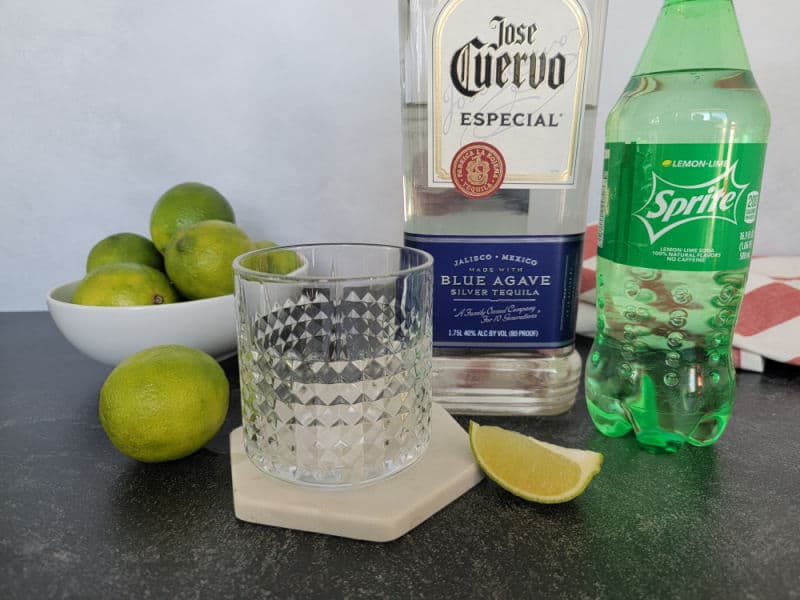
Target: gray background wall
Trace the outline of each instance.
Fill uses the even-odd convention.
[[[0,0],[0,275],[0,310],[40,310],[49,287],[82,277],[86,253],[97,240],[121,230],[147,234],[150,208],[163,191],[179,181],[198,180],[214,185],[233,202],[238,222],[255,238],[270,238],[280,242],[351,240],[400,243],[402,235],[397,9],[395,0],[142,0],[135,2],[123,0]],[[737,0],[737,10],[755,74],[772,110],[773,122],[756,244],[758,254],[800,255],[800,209],[796,200],[794,145],[800,133],[794,114],[799,91],[798,8],[794,0]],[[660,6],[659,0],[610,0],[599,117],[602,122],[632,71]],[[597,136],[589,219],[596,218],[602,134]]]

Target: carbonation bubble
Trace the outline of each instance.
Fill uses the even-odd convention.
[[[677,373],[673,372],[668,372],[664,374],[663,380],[664,384],[669,387],[675,387],[679,382],[679,377]]]
[[[632,360],[634,356],[634,350],[633,346],[629,344],[624,344],[621,349],[621,353],[622,357],[626,360]]]
[[[677,309],[672,311],[669,315],[669,324],[674,327],[681,328],[685,326],[687,322],[688,316],[688,312],[683,309]]]
[[[599,351],[596,350],[592,353],[591,358],[591,363],[593,366],[597,366],[599,364],[601,356]]]
[[[624,331],[623,335],[624,339],[629,341],[635,339],[636,335],[634,326],[629,324],[625,324],[623,332]]]
[[[628,363],[622,363],[618,368],[618,373],[620,377],[627,379],[632,375],[633,371],[632,366]]]
[[[738,295],[738,289],[732,285],[729,284],[722,287],[720,291],[718,299],[720,304],[725,305],[732,304],[736,302]]]
[[[720,354],[717,350],[712,350],[708,352],[708,360],[712,363],[718,363],[720,359]]]
[[[636,311],[636,315],[638,319],[643,321],[647,319],[651,316],[650,315],[649,311],[645,308],[643,307],[639,307]]]
[[[734,320],[734,312],[730,309],[721,309],[717,315],[717,320],[721,326],[728,326],[733,324]]]
[[[706,338],[707,344],[711,346],[718,347],[725,346],[729,340],[727,333],[723,331],[712,331]]]
[[[719,373],[715,371],[710,373],[710,375],[711,381],[715,384],[719,383],[721,378]]]
[[[672,348],[676,348],[680,347],[684,339],[683,333],[678,331],[672,331],[667,337],[667,345]]]
[[[666,353],[665,358],[665,364],[670,367],[677,367],[680,365],[680,361],[681,355],[677,352],[671,351]]]
[[[623,314],[624,318],[630,321],[636,321],[636,307],[632,305],[628,305],[625,309]]]
[[[658,273],[655,269],[643,268],[637,268],[632,269],[631,271],[634,276],[643,281],[649,281],[653,280],[657,277]]]
[[[625,292],[630,298],[634,298],[639,294],[640,288],[637,282],[633,280],[626,280],[624,288],[625,288]]]
[[[638,300],[643,303],[652,303],[656,298],[656,294],[651,290],[644,288],[640,288],[638,296]]]
[[[742,272],[737,273],[733,272],[723,272],[725,271],[716,273],[713,279],[715,283],[722,285],[723,284],[729,284],[741,286],[744,285],[745,280],[745,276]]]
[[[673,289],[672,293],[672,297],[674,301],[678,304],[683,305],[688,304],[692,299],[692,294],[687,285],[679,285]]]

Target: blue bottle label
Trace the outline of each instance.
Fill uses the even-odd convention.
[[[433,335],[435,348],[514,349],[557,348],[574,343],[583,235],[549,236],[444,236],[405,233],[406,246],[424,250],[434,255]]]

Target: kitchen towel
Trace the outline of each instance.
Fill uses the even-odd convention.
[[[800,257],[793,256],[775,257],[754,257],[751,262],[750,271],[733,341],[734,349],[734,364],[740,369],[759,372],[764,371],[764,360],[767,359],[800,366]],[[581,275],[577,331],[581,335],[594,336],[596,328],[595,283],[597,256],[597,224],[587,227],[584,245],[583,267]]]

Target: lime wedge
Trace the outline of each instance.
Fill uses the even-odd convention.
[[[487,476],[512,494],[527,500],[542,503],[561,503],[574,499],[585,490],[594,476],[600,471],[603,455],[595,452],[563,447],[539,441],[533,438],[495,426],[481,426],[471,421],[469,427],[470,446],[477,463]]]

